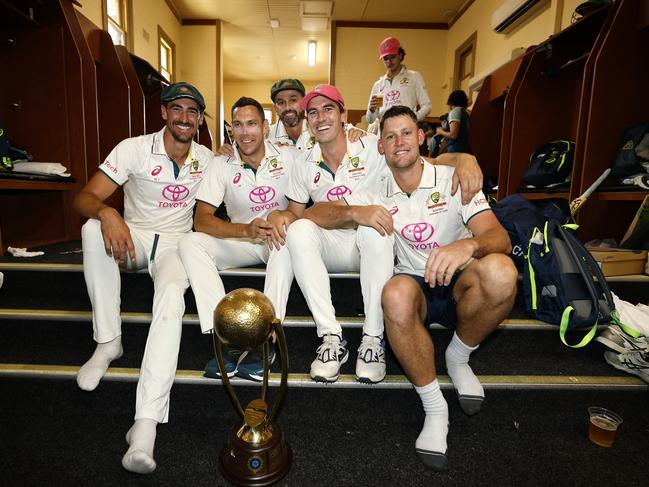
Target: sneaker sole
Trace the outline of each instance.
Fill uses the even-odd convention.
[[[371,379],[367,377],[363,377],[355,376],[357,382],[359,382],[365,384],[376,384],[382,382],[385,378],[385,376],[377,380],[371,380]]]

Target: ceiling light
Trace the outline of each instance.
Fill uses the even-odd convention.
[[[316,56],[317,42],[315,41],[309,41],[308,44],[308,52],[307,61],[309,66],[315,66],[316,62]]]
[[[270,19],[269,24],[272,29],[276,29],[280,27],[280,23],[278,19]]]

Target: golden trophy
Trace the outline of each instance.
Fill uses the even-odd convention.
[[[286,394],[288,369],[288,356],[285,336],[280,321],[276,319],[272,303],[263,293],[253,289],[241,288],[228,293],[219,303],[214,312],[214,330],[213,337],[215,353],[224,386],[243,424],[235,425],[229,432],[226,445],[220,453],[219,468],[222,475],[233,484],[243,486],[266,486],[277,482],[288,473],[292,460],[292,452],[284,437],[279,425],[275,420]],[[240,350],[253,350],[263,345],[264,376],[262,386],[261,398],[253,400],[243,409],[225,372],[222,350],[222,344]],[[269,337],[273,331],[277,335],[281,365],[281,383],[275,404],[269,416],[267,398],[269,367]]]

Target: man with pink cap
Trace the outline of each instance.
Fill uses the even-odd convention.
[[[374,191],[388,171],[384,158],[378,151],[378,138],[368,133],[355,142],[347,141],[344,130],[346,115],[343,97],[335,86],[323,84],[316,87],[303,98],[301,107],[305,112],[308,125],[316,140],[316,145],[300,156],[290,176],[286,196],[289,201],[287,210],[270,213],[266,220],[274,226],[268,242],[278,248],[285,243],[288,247],[295,276],[314,318],[318,335],[323,340],[311,365],[310,374],[314,381],[332,382],[338,379],[341,365],[347,361],[349,354],[332,304],[328,272],[360,271],[361,289],[364,301],[365,321],[356,364],[356,377],[359,382],[376,383],[385,378],[384,324],[380,299],[383,286],[392,277],[394,257],[392,236],[381,234],[372,227],[372,220],[378,216],[361,208],[355,216],[354,224],[319,226],[317,221],[310,219],[309,200],[316,202],[336,201],[357,191]],[[472,156],[462,157],[455,155],[445,155],[438,163],[456,165],[457,178],[454,189],[463,181],[463,196],[475,194],[481,187],[480,169]]]
[[[374,84],[371,91],[366,117],[369,124],[380,118],[385,111],[392,106],[399,105],[407,106],[415,112],[418,121],[422,121],[431,111],[431,103],[426,90],[426,86],[423,78],[419,72],[407,69],[402,63],[406,53],[396,37],[388,37],[379,44],[379,55],[387,70],[385,75],[381,76]]]

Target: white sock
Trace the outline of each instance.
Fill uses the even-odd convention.
[[[92,356],[79,370],[77,376],[77,384],[82,390],[93,391],[97,386],[105,374],[111,362],[121,357],[123,353],[121,341],[121,335],[109,342],[105,343],[98,343]]]
[[[459,338],[455,332],[451,341],[446,350],[445,355],[447,370],[450,377],[457,392],[462,409],[468,414],[474,414],[479,410],[484,398],[484,389],[468,364],[470,354],[479,347],[471,347],[463,343]]]
[[[426,386],[419,387],[415,386],[415,390],[420,396],[425,414],[426,414],[422,430],[416,441],[416,449],[445,454],[447,449],[448,417],[448,407],[442,393],[437,378]]]
[[[157,466],[153,458],[153,453],[156,436],[157,421],[147,418],[137,419],[126,435],[126,440],[130,447],[122,459],[122,465],[125,469],[135,473],[146,474],[153,472]]]

